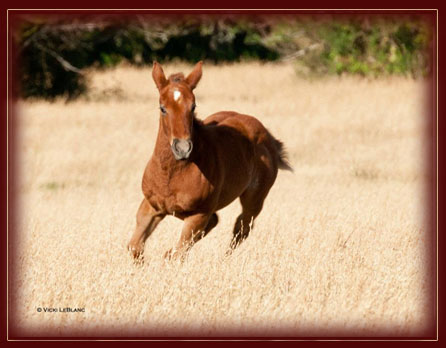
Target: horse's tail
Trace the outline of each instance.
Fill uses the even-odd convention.
[[[279,156],[278,164],[278,168],[284,170],[288,170],[292,172],[293,172],[293,169],[290,164],[288,159],[288,155],[287,151],[286,151],[283,143],[279,140],[274,138],[274,142]]]

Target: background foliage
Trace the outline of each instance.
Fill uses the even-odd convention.
[[[163,62],[178,59],[193,63],[199,60],[205,60],[215,63],[248,60],[275,61],[280,60],[293,60],[296,64],[296,71],[301,74],[321,76],[327,74],[357,74],[375,76],[394,74],[421,76],[429,74],[429,50],[432,39],[429,24],[419,17],[346,17],[260,16],[253,17],[239,16],[168,16],[143,15],[127,17],[106,16],[42,18],[32,17],[22,18],[14,33],[14,41],[20,68],[17,72],[20,83],[19,93],[23,98],[34,97],[53,98],[59,96],[74,98],[86,91],[88,86],[83,70],[89,67],[104,69],[125,62],[135,65],[152,64],[153,60]]]

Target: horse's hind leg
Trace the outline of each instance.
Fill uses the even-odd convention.
[[[234,249],[248,237],[251,230],[254,224],[254,220],[262,210],[264,200],[268,192],[268,190],[265,192],[258,192],[246,191],[240,196],[240,200],[242,207],[242,212],[237,218],[233,231],[233,237],[230,244],[230,248],[229,253]]]
[[[233,237],[230,244],[230,248],[228,254],[247,238],[254,224],[254,220],[262,210],[264,201],[277,176],[277,167],[273,166],[272,157],[266,148],[259,148],[259,161],[263,164],[258,167],[257,176],[252,178],[252,182],[239,198],[242,206],[242,212],[238,217],[234,226],[233,233]]]

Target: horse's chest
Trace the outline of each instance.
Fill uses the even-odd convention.
[[[143,191],[150,204],[157,210],[162,211],[168,214],[181,214],[192,213],[200,209],[209,198],[210,190],[209,184],[202,178],[201,174],[194,171],[185,171],[168,175],[153,175],[156,173],[148,171],[145,175],[143,181]]]

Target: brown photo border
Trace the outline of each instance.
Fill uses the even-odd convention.
[[[271,9],[259,10],[224,9],[192,10],[188,9],[182,10],[161,9],[143,10],[121,10],[61,9],[57,10],[43,9],[28,10],[18,9],[6,9],[6,15],[2,12],[2,39],[7,47],[7,55],[2,56],[6,73],[5,83],[2,87],[2,106],[6,116],[6,124],[2,123],[6,141],[6,150],[2,154],[5,158],[6,167],[3,172],[5,187],[1,185],[6,200],[3,214],[6,230],[2,237],[3,252],[2,263],[6,266],[1,269],[6,273],[2,280],[2,298],[6,306],[2,320],[7,342],[18,341],[122,341],[126,340],[149,341],[214,341],[263,341],[277,342],[282,341],[334,341],[338,342],[347,341],[371,341],[375,342],[386,341],[398,342],[419,341],[439,342],[439,328],[442,322],[439,310],[438,288],[442,283],[438,268],[441,257],[439,250],[443,244],[439,233],[438,209],[440,204],[439,195],[439,173],[444,174],[438,160],[439,156],[438,150],[441,144],[439,132],[444,126],[444,119],[438,119],[438,108],[442,103],[438,96],[438,91],[440,87],[438,71],[438,55],[441,50],[439,43],[438,9],[409,9],[377,10],[349,9],[343,10],[327,9],[275,10]],[[73,337],[53,338],[15,337],[8,325],[8,312],[10,301],[8,294],[8,280],[12,272],[9,260],[11,253],[11,227],[14,220],[14,197],[13,193],[14,183],[14,153],[15,149],[12,124],[10,118],[13,112],[13,104],[14,96],[10,87],[12,82],[13,71],[7,63],[11,61],[13,48],[8,28],[10,24],[10,14],[15,13],[26,13],[62,14],[80,14],[87,10],[89,14],[118,13],[132,14],[136,12],[164,14],[167,10],[171,13],[192,14],[201,12],[221,14],[233,13],[238,14],[252,13],[257,14],[279,13],[296,14],[357,14],[378,13],[382,11],[386,14],[413,14],[428,13],[434,16],[436,29],[435,34],[432,70],[435,83],[432,84],[432,108],[433,122],[432,165],[430,169],[432,179],[431,208],[434,235],[432,241],[434,268],[435,311],[436,323],[434,332],[422,337],[409,338],[387,337],[366,337],[362,338],[354,337],[310,337],[306,338],[278,337],[265,337],[258,338],[240,337],[236,338],[218,337],[194,338],[184,337],[170,338],[152,337],[143,339],[95,337],[89,337],[81,338]]]

